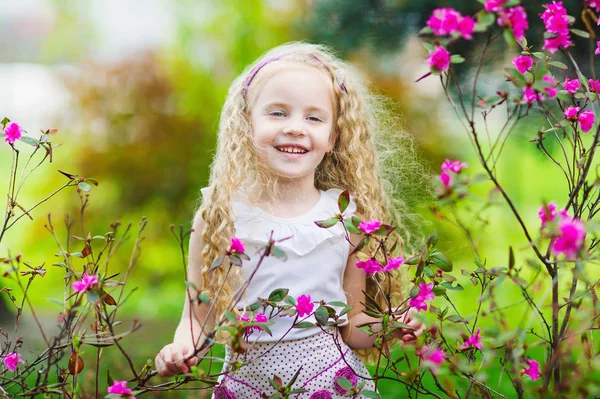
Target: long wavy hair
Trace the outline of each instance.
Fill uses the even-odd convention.
[[[264,61],[280,55],[285,55],[282,60],[310,65],[321,70],[331,78],[336,112],[332,133],[333,151],[325,156],[315,173],[315,187],[322,190],[333,188],[348,189],[357,206],[357,211],[366,219],[375,219],[390,222],[397,226],[402,236],[398,248],[401,253],[405,252],[404,243],[410,236],[403,224],[400,215],[404,209],[402,201],[393,198],[395,186],[392,182],[394,176],[403,175],[397,166],[398,151],[393,150],[393,143],[399,140],[389,139],[391,133],[397,138],[406,138],[406,134],[389,128],[393,118],[389,117],[381,98],[372,94],[351,67],[336,57],[331,50],[324,46],[299,42],[293,42],[273,48],[247,67],[233,82],[229,90],[220,118],[216,153],[211,168],[209,189],[199,209],[205,224],[202,233],[204,245],[202,252],[202,272],[203,290],[212,298],[217,317],[227,310],[234,292],[241,282],[241,272],[239,267],[221,267],[209,271],[212,262],[224,253],[235,233],[234,222],[235,218],[230,203],[231,197],[249,187],[258,187],[267,198],[276,198],[277,183],[258,155],[253,140],[252,127],[250,114],[253,96],[269,76],[268,71],[260,70],[247,88],[246,83],[252,72]],[[367,292],[383,304],[383,297],[379,294],[373,278],[377,278],[385,290],[389,284],[394,300],[402,300],[403,294],[400,275],[390,280],[380,276],[370,277],[367,281]],[[394,159],[386,173],[381,169],[387,158]],[[340,85],[339,71],[343,71],[343,91]]]

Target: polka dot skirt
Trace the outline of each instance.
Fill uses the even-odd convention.
[[[292,388],[305,388],[307,392],[290,396],[296,399],[323,399],[348,398],[343,393],[347,391],[336,383],[337,378],[341,376],[347,379],[355,386],[362,381],[367,381],[363,389],[374,390],[374,384],[365,366],[349,347],[343,342],[337,330],[329,330],[300,340],[283,341],[275,345],[271,343],[257,343],[243,354],[232,353],[227,347],[223,372],[219,385],[214,390],[213,399],[233,399],[250,398],[263,399],[263,393],[269,396],[277,392],[268,381],[276,375],[280,377],[284,386],[289,383],[298,369],[302,368]],[[233,372],[229,372],[229,364],[237,361],[250,363]],[[354,398],[364,397],[358,395]]]

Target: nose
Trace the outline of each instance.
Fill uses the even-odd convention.
[[[303,123],[303,120],[291,119],[290,119],[288,124],[285,125],[283,129],[283,133],[287,135],[298,136],[303,136],[307,134],[307,132],[306,128]]]

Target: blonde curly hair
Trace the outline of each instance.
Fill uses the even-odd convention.
[[[364,218],[391,222],[398,227],[404,239],[400,239],[398,250],[404,252],[404,242],[411,238],[400,218],[400,211],[404,209],[401,201],[393,199],[394,184],[383,177],[380,158],[390,156],[390,140],[380,140],[379,136],[390,129],[383,128],[382,124],[391,119],[385,117],[386,109],[377,96],[371,94],[353,69],[335,56],[331,50],[322,45],[293,42],[273,48],[247,67],[231,84],[220,118],[216,154],[212,163],[207,198],[203,198],[199,211],[204,221],[202,258],[203,262],[202,271],[203,291],[213,299],[215,312],[218,317],[226,311],[235,290],[241,281],[241,270],[237,267],[221,267],[209,271],[212,262],[224,253],[235,233],[234,216],[230,202],[233,195],[246,187],[260,187],[268,198],[274,198],[277,191],[277,179],[273,179],[267,167],[261,162],[254,145],[250,113],[253,95],[260,89],[262,82],[269,78],[268,73],[258,72],[248,87],[246,83],[257,67],[267,60],[284,55],[285,62],[296,62],[310,65],[321,70],[331,78],[334,95],[336,116],[333,125],[333,151],[325,156],[315,173],[315,187],[321,190],[336,188],[347,189],[356,203],[358,213]],[[400,300],[403,296],[401,279],[399,275],[390,280],[377,276],[386,291],[389,283],[393,298]],[[383,303],[383,298],[378,294],[375,282],[370,277],[367,282],[367,292]],[[336,71],[343,71],[343,90],[336,78]],[[396,173],[391,167],[389,173]],[[377,151],[378,142],[381,150]]]

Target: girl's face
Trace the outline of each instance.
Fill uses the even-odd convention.
[[[315,170],[322,160],[326,152],[332,148],[331,139],[334,114],[333,108],[334,98],[332,84],[326,73],[314,67],[299,63],[279,61],[265,66],[260,72],[269,74],[262,86],[257,87],[252,101],[251,112],[254,139],[259,153],[265,163],[277,176],[287,179],[307,179],[314,184]]]

